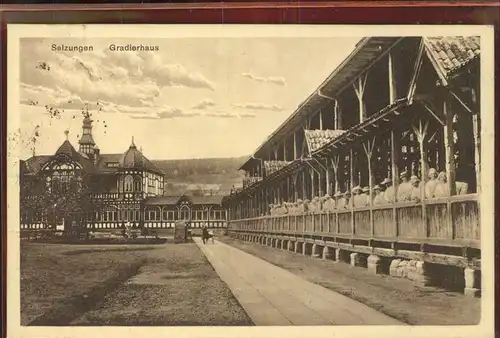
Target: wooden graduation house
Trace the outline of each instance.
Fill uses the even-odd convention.
[[[333,250],[384,257],[418,259],[434,264],[449,264],[477,271],[480,258],[480,230],[478,198],[480,194],[481,157],[480,148],[480,42],[478,37],[371,37],[360,40],[353,51],[269,138],[252,155],[240,168],[246,172],[243,188],[232,192],[226,202],[230,219],[228,231],[233,236],[302,251]],[[395,199],[382,205],[375,205],[372,198],[367,199],[367,205],[359,207],[332,208],[327,211],[316,208],[314,212],[287,212],[270,216],[270,205],[308,201],[327,195],[338,202],[341,193],[350,192],[356,187],[366,187],[367,196],[374,196],[380,182],[388,181],[397,197],[401,173],[420,181],[420,199],[402,202]],[[441,196],[425,196],[431,168],[447,177],[441,184],[448,193]]]

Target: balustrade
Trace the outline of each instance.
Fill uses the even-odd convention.
[[[328,234],[353,238],[367,238],[384,240],[388,239],[419,243],[438,244],[446,243],[452,245],[466,245],[480,249],[480,235],[479,208],[476,195],[468,195],[440,200],[431,200],[420,203],[398,203],[391,205],[377,206],[331,212],[298,214],[271,216],[265,216],[249,219],[231,221],[231,231],[241,231],[250,230],[265,233],[289,233],[319,235],[324,236]]]

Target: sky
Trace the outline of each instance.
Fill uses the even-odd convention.
[[[76,148],[81,134],[82,108],[87,107],[92,114],[94,138],[102,153],[122,153],[128,149],[132,139],[149,159],[173,159],[248,156],[302,103],[352,50],[360,38],[286,38],[167,38],[159,39],[73,38],[57,39],[23,38],[20,44],[20,106],[21,124],[20,137],[23,141],[21,157],[26,158],[32,155],[29,139],[36,133],[35,151],[37,155],[54,153],[66,137],[64,131],[69,130],[68,138]],[[110,45],[129,45],[158,46],[158,51],[112,51]],[[93,51],[52,51],[52,45],[92,46]]]

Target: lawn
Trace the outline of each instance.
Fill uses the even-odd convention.
[[[254,325],[224,283],[219,278],[195,243],[156,245],[77,245],[23,243],[21,249],[21,325],[226,325]]]
[[[481,300],[476,298],[469,298],[457,293],[431,287],[419,287],[413,284],[410,280],[382,275],[374,275],[368,272],[366,268],[358,267],[352,267],[348,264],[319,259],[254,243],[246,242],[225,236],[217,238],[223,242],[285,269],[303,278],[312,282],[361,302],[392,317],[408,324],[417,325],[465,325],[478,324],[481,316]]]

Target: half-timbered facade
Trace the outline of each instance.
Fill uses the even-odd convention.
[[[373,262],[382,257],[416,257],[430,263],[457,265],[476,276],[480,259],[479,203],[481,164],[480,139],[480,42],[478,37],[372,37],[361,39],[353,51],[331,74],[253,154],[240,168],[246,172],[243,188],[233,191],[227,200],[230,221],[229,234],[246,239],[315,254],[319,248],[371,256]],[[466,289],[475,290],[478,286],[475,277],[467,281]]]
[[[173,229],[175,220],[184,220],[193,221],[195,226],[200,226],[203,220],[209,227],[224,227],[225,213],[221,206],[221,197],[213,196],[196,197],[180,196],[174,197],[164,196],[165,175],[137,148],[133,140],[123,154],[101,154],[99,149],[92,136],[92,119],[87,114],[83,121],[83,131],[78,150],[66,139],[53,155],[39,155],[20,162],[21,209],[21,231],[85,229],[91,231],[122,231],[126,226],[142,230],[151,229]]]

